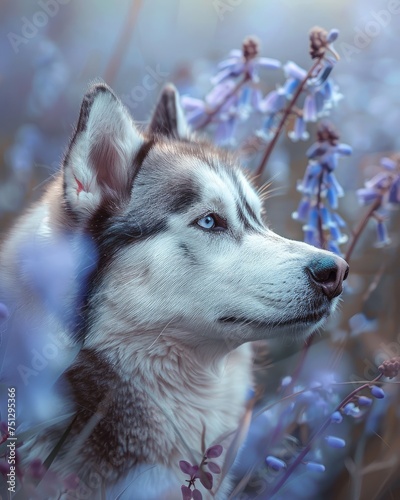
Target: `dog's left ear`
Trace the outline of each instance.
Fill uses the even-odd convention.
[[[189,135],[189,128],[179,101],[180,97],[178,92],[174,85],[170,84],[166,84],[161,93],[154,111],[148,131],[151,134],[160,134],[171,138],[180,139],[186,139]]]

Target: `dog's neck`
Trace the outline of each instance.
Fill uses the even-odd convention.
[[[119,463],[119,457],[124,456],[124,464],[120,469],[142,463],[178,464],[179,460],[187,458],[187,448],[201,451],[201,437],[204,425],[207,445],[227,431],[234,430],[243,411],[246,391],[251,383],[250,368],[251,363],[250,348],[246,345],[228,354],[220,346],[218,355],[209,353],[211,346],[199,345],[191,349],[164,335],[146,350],[137,347],[145,344],[135,339],[135,353],[121,348],[121,340],[114,342],[109,338],[101,350],[84,348],[68,375],[78,407],[84,407],[88,409],[82,416],[80,427],[82,429],[93,413],[98,410],[112,393],[112,399],[103,422],[99,423],[90,439],[93,445],[90,449],[100,449],[96,444],[96,440],[103,439],[104,433],[108,433],[111,446],[107,450],[114,449],[115,464]],[[129,421],[116,421],[112,415],[130,414]],[[107,455],[102,460],[113,462],[114,458]],[[111,426],[106,421],[113,421]]]
[[[88,349],[101,353],[113,364],[118,366],[129,377],[133,368],[140,371],[144,360],[146,360],[144,368],[147,372],[149,368],[147,360],[153,360],[157,365],[167,363],[171,356],[182,361],[176,366],[176,370],[186,370],[185,361],[190,359],[190,368],[200,372],[217,373],[224,368],[227,358],[231,352],[240,346],[239,342],[230,341],[206,337],[196,332],[190,332],[180,327],[167,325],[149,329],[139,328],[122,332],[115,331],[108,334],[106,339],[102,338],[101,342],[97,342],[90,334],[85,344]]]

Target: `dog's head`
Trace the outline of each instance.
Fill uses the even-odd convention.
[[[275,235],[263,222],[262,205],[257,193],[232,156],[192,137],[185,122],[174,87],[169,85],[163,90],[146,134],[140,133],[122,104],[106,85],[95,85],[84,98],[77,127],[64,163],[64,191],[65,209],[75,230],[88,232],[99,247],[99,265],[91,286],[88,308],[88,334],[94,344],[111,335],[126,339],[140,331],[160,332],[167,328],[180,332],[186,341],[196,343],[208,339],[222,339],[233,344],[285,334],[305,337],[320,326],[336,305],[349,267],[344,261],[331,253]]]

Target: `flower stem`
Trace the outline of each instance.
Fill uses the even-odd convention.
[[[344,257],[347,262],[349,262],[355,247],[358,241],[360,236],[365,228],[368,221],[373,215],[375,211],[380,207],[382,201],[379,196],[374,202],[366,213],[353,233],[352,239]]]
[[[273,489],[269,495],[269,498],[272,498],[281,488],[285,483],[290,476],[297,467],[303,460],[309,452],[314,442],[326,429],[330,425],[331,421],[331,416],[329,416],[323,423],[317,431],[313,434],[308,443],[286,470],[285,473],[280,480]],[[354,390],[340,402],[332,413],[336,411],[340,411],[343,407],[353,399],[355,395],[379,381],[383,375],[381,372],[377,377],[370,382],[366,383],[359,387]]]
[[[126,21],[112,56],[105,70],[104,77],[105,82],[111,85],[115,79],[122,62],[124,56],[129,46],[129,41],[132,35],[133,29],[137,21],[142,4],[142,0],[133,0],[126,18]]]
[[[296,103],[296,102],[304,88],[305,84],[312,75],[321,62],[322,57],[317,59],[317,60],[311,67],[304,78],[299,85],[291,100],[286,108],[283,113],[281,119],[279,123],[272,139],[269,143],[261,160],[259,165],[255,171],[255,176],[260,177],[270,157],[273,150],[282,131],[286,121]]]
[[[205,119],[196,129],[197,130],[201,129],[208,125],[212,121],[213,117],[217,114],[230,98],[236,94],[240,89],[243,85],[251,79],[249,73],[246,73],[242,79],[238,81],[232,89],[216,107],[210,111],[206,111],[207,115]]]
[[[326,249],[326,242],[324,234],[322,217],[321,214],[321,196],[323,177],[324,172],[322,168],[319,178],[318,185],[317,199],[318,221],[318,228],[320,247],[322,249]]]

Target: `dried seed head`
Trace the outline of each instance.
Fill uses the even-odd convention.
[[[258,38],[254,36],[249,36],[244,39],[242,46],[243,55],[246,61],[248,61],[258,56],[260,47],[260,42]]]
[[[329,43],[327,39],[328,33],[325,29],[319,27],[315,27],[310,30],[309,36],[310,42],[310,47],[309,52],[312,59],[324,57],[328,44]]]
[[[395,357],[390,359],[383,362],[378,368],[382,375],[389,378],[393,378],[397,376],[399,374],[400,370],[400,357]]]
[[[326,122],[322,122],[318,124],[317,131],[317,141],[320,142],[325,142],[325,141],[334,146],[337,145],[338,141],[340,137],[332,123]]]

